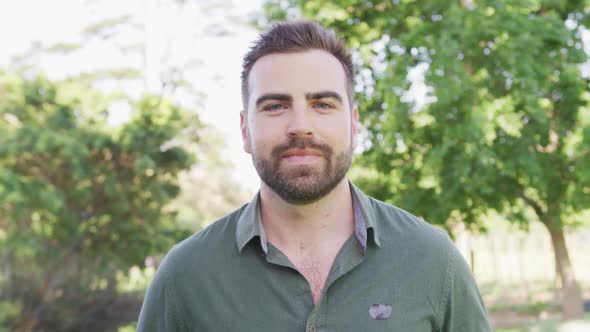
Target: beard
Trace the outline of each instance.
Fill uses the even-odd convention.
[[[262,181],[284,200],[292,204],[304,205],[312,203],[322,198],[332,191],[342,180],[350,167],[352,158],[352,142],[347,150],[335,155],[333,150],[329,145],[315,142],[310,138],[303,138],[299,136],[295,136],[287,142],[272,148],[270,160],[258,155],[251,149],[253,163]],[[282,160],[285,153],[292,149],[304,149],[306,148],[313,149],[321,152],[325,162],[319,165],[299,165],[291,167],[281,167]]]

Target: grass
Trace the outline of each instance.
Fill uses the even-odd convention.
[[[526,303],[500,304],[493,304],[488,307],[488,312],[492,313],[509,311],[514,312],[521,315],[527,315],[536,317],[540,315],[544,312],[551,312],[556,313],[560,311],[560,305],[556,303],[551,302],[547,302],[537,301],[538,302]]]
[[[564,322],[556,320],[550,320],[540,321],[528,327],[523,328],[509,329],[496,329],[495,332],[586,332],[590,331],[590,314],[586,314],[585,319],[580,320]]]
[[[500,282],[481,284],[480,289],[483,297],[495,331],[504,332],[590,332],[590,313],[588,313],[583,320],[566,322],[560,321],[560,304],[558,299],[559,291],[555,286],[554,282],[547,280],[532,280],[526,283]],[[590,288],[587,283],[579,282],[584,294],[584,298],[590,298]]]

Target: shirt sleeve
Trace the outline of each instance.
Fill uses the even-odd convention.
[[[146,293],[139,316],[136,332],[148,332],[183,331],[185,330],[178,319],[177,304],[178,299],[175,295],[174,286],[172,282],[171,269],[173,266],[173,251],[172,249],[162,262],[157,271]]]
[[[441,300],[442,308],[442,321],[441,332],[492,332],[487,313],[477,285],[465,260],[453,244],[449,253],[446,281],[446,286]]]

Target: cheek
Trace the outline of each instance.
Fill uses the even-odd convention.
[[[251,147],[254,153],[267,155],[273,147],[281,141],[279,137],[274,135],[271,128],[265,130],[262,126],[258,128],[253,128],[249,135]]]
[[[339,122],[333,121],[329,124],[324,126],[324,134],[326,139],[339,146],[349,146],[352,135],[352,125],[350,121],[342,120],[337,121]]]

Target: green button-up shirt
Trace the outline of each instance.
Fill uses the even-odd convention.
[[[138,323],[138,331],[280,331],[315,332],[323,331],[346,332],[397,331],[404,332],[441,331],[468,332],[491,331],[486,312],[479,291],[466,263],[445,232],[400,209],[368,197],[351,184],[355,219],[355,231],[339,251],[327,279],[321,299],[314,305],[310,287],[305,278],[282,252],[266,240],[259,215],[259,194],[249,203],[175,246],[168,254],[160,266],[147,292]]]

